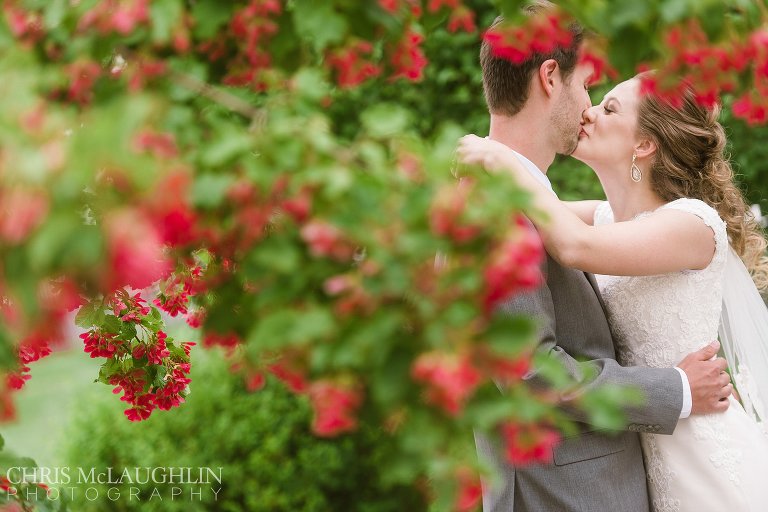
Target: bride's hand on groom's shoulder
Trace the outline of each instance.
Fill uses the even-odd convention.
[[[733,387],[730,381],[730,377],[726,371],[727,365],[725,359],[716,357],[719,347],[719,342],[714,342],[701,349],[686,356],[677,366],[684,371],[690,385],[692,402],[691,414],[708,414],[722,412],[728,409],[730,397],[733,391]]]
[[[468,134],[459,139],[458,145],[456,150],[458,159],[462,164],[471,165],[479,165],[489,172],[496,172],[505,169],[513,169],[515,156],[508,147],[499,142],[472,134]]]

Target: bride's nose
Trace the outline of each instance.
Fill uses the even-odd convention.
[[[595,123],[597,105],[584,110],[582,114],[582,124]]]

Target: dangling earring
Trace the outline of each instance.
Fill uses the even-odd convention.
[[[633,155],[631,167],[631,178],[634,182],[639,183],[642,179],[642,172],[640,168],[635,164],[637,156],[635,152]]]

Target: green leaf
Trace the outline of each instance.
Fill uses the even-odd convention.
[[[292,332],[293,326],[301,321],[301,316],[297,311],[291,310],[281,310],[274,313],[269,314],[259,321],[250,332],[247,338],[248,344],[257,350],[271,349],[275,349],[290,345],[293,337]]]
[[[316,51],[320,52],[331,44],[340,42],[345,38],[348,27],[346,19],[335,12],[333,3],[313,0],[294,0],[293,18],[296,29],[301,38],[313,45]]]
[[[361,114],[361,120],[364,127],[369,134],[374,137],[385,137],[403,133],[410,123],[411,120],[409,111],[400,106],[392,104],[379,104],[368,109]]]
[[[535,326],[534,322],[529,318],[521,316],[510,316],[496,315],[485,336],[485,340],[492,349],[499,354],[514,357],[518,355],[526,349],[531,347],[534,342]]]
[[[321,308],[316,308],[301,312],[301,321],[293,326],[292,335],[298,344],[316,340],[326,339],[332,335],[335,330],[335,323],[334,318],[329,310]]]
[[[193,204],[203,208],[212,208],[218,206],[224,198],[228,189],[234,181],[234,176],[227,174],[214,174],[209,173],[200,175],[196,178],[192,186],[191,197]]]
[[[301,345],[317,340],[326,339],[334,332],[335,323],[330,312],[323,309],[318,308],[302,311],[298,311],[286,309],[265,316],[251,331],[248,336],[248,341],[257,351],[265,349],[273,349],[291,345]]]
[[[246,261],[244,271],[254,278],[260,278],[265,270],[271,271],[281,274],[291,274],[298,271],[301,261],[301,255],[300,248],[290,240],[275,237],[264,241],[256,250],[251,253]]]
[[[66,0],[51,0],[49,3],[44,12],[44,24],[49,30],[58,28],[61,24],[67,11]]]
[[[30,242],[29,249],[29,258],[31,266],[36,269],[44,269],[49,267],[61,256],[63,248],[73,240],[78,238],[74,235],[78,230],[80,224],[76,219],[69,215],[63,215],[61,216],[52,218],[42,226],[38,232],[34,235]]]
[[[200,157],[201,162],[205,165],[211,167],[221,166],[238,156],[248,152],[253,148],[253,141],[252,137],[244,133],[231,132],[229,133],[222,133],[218,139],[204,147]]]
[[[112,315],[106,315],[102,323],[104,329],[108,332],[116,334],[120,332],[125,322],[120,321],[116,316]]]
[[[660,2],[659,11],[662,19],[665,23],[670,24],[677,22],[684,18],[688,14],[690,7],[688,0],[665,0],[664,2]]]
[[[138,332],[134,323],[130,322],[121,322],[122,325],[119,329],[119,335],[120,339],[126,340],[130,340],[137,336]]]
[[[181,17],[183,12],[183,7],[178,0],[164,0],[159,2],[152,2],[150,8],[150,15],[152,22],[152,38],[155,43],[165,44],[171,39],[174,26],[181,21]]]
[[[193,29],[197,37],[201,39],[213,38],[231,17],[234,4],[217,0],[198,0],[192,4],[192,15],[196,22]]]
[[[322,72],[315,68],[303,68],[294,76],[294,82],[297,92],[302,96],[313,101],[318,101],[328,95],[330,91],[329,85],[326,81]]]
[[[82,306],[77,313],[75,317],[75,324],[80,327],[87,329],[91,328],[102,323],[103,319],[103,304],[98,300],[94,300]]]

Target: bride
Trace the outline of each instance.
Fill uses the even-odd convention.
[[[699,107],[688,88],[679,109],[640,91],[640,76],[617,85],[600,103],[584,112],[578,146],[573,156],[594,168],[609,201],[561,202],[526,170],[514,154],[501,143],[469,134],[461,139],[457,155],[466,164],[481,164],[489,171],[509,170],[521,186],[532,193],[534,208],[546,215],[531,215],[550,255],[564,265],[596,274],[622,364],[669,367],[719,334],[743,405],[733,397],[725,414],[694,415],[680,421],[673,435],[641,434],[652,504],[655,511],[759,511],[768,507],[768,437],[765,430],[766,414],[762,400],[768,391],[768,315],[755,285],[768,285],[768,264],[764,257],[766,242],[734,182],[731,167],[724,156],[725,134],[717,120],[718,110]]]

